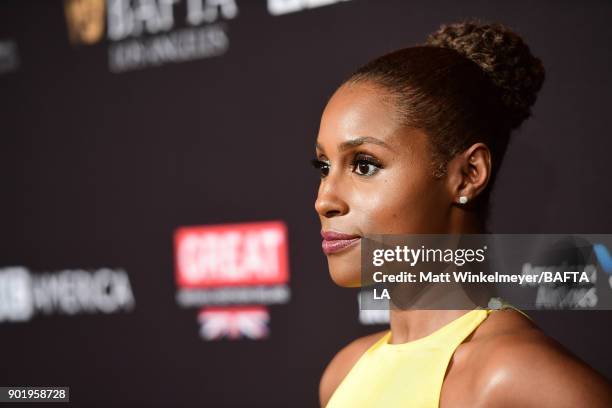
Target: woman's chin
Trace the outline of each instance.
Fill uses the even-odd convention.
[[[360,249],[361,243],[354,245],[350,248],[346,248],[338,253],[327,254],[327,258],[330,275],[333,281],[337,286],[350,288],[355,287],[361,287],[361,253]]]
[[[361,287],[361,278],[359,273],[355,273],[355,270],[345,271],[341,271],[335,270],[330,267],[330,275],[333,281],[337,286],[349,288]]]

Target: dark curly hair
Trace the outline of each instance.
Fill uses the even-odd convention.
[[[511,132],[519,127],[524,120],[531,116],[531,107],[534,103],[545,78],[545,71],[541,61],[533,56],[521,37],[500,23],[485,24],[474,20],[440,26],[439,30],[429,36],[424,44],[397,50],[372,60],[351,74],[344,84],[367,82],[381,86],[393,96],[394,105],[403,124],[421,129],[430,137],[433,152],[432,167],[435,177],[445,176],[448,161],[474,143],[483,142],[491,149],[493,167],[489,186],[492,186],[505,152]],[[491,188],[487,188],[472,205],[482,211],[486,219]]]

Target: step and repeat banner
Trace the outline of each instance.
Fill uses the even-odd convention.
[[[508,234],[607,234],[612,232],[611,151],[609,101],[612,60],[610,53],[612,4],[605,2],[516,1],[511,3],[381,0],[7,0],[0,3],[0,228],[0,386],[68,387],[71,404],[90,406],[317,407],[318,383],[326,364],[340,348],[356,337],[388,328],[388,310],[362,307],[358,289],[337,288],[332,282],[321,247],[320,226],[314,206],[320,176],[310,166],[321,114],[328,98],[348,74],[367,61],[388,51],[422,42],[442,24],[472,17],[505,23],[520,33],[547,68],[547,78],[531,118],[513,138],[494,191],[491,230]],[[535,305],[529,313],[545,331],[606,376],[612,378],[610,306],[584,311],[552,311],[548,296],[545,311]],[[600,284],[608,283],[612,247],[602,245],[596,255],[603,266]]]

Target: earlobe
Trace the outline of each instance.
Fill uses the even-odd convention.
[[[455,204],[465,204],[469,199],[467,188],[468,182],[467,184],[468,169],[466,157],[464,154],[459,154],[447,163],[447,169],[446,173],[447,177],[447,185],[450,201]]]

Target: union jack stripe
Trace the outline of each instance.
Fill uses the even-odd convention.
[[[259,339],[266,338],[269,333],[268,323],[270,318],[268,310],[263,306],[253,306],[249,307],[227,307],[203,308],[198,315],[198,320],[200,323],[200,333],[201,337],[207,340],[216,340],[225,337],[233,340],[241,338]]]

